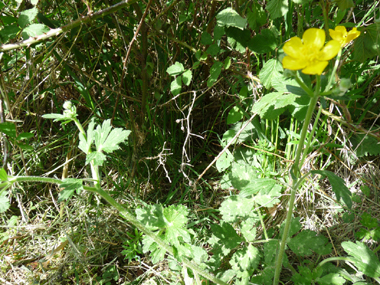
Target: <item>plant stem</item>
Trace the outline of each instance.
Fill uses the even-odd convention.
[[[311,120],[312,116],[314,110],[319,97],[318,95],[319,89],[317,87],[316,91],[309,104],[304,123],[302,128],[301,135],[297,149],[296,156],[293,167],[294,177],[292,183],[291,193],[289,202],[287,215],[283,235],[281,240],[279,252],[278,253],[273,284],[278,285],[281,271],[283,258],[291,222],[292,218],[295,197],[297,190],[297,183],[299,175],[299,164],[302,151],[307,131],[308,131],[308,126]]]

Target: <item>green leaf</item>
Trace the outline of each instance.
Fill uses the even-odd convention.
[[[0,180],[3,181],[8,181],[8,177],[7,172],[3,169],[5,168],[0,168]]]
[[[221,39],[225,33],[225,30],[223,26],[217,25],[216,25],[214,29],[214,40],[216,40],[217,41]]]
[[[244,115],[242,111],[239,107],[235,106],[229,111],[227,118],[227,124],[233,124],[239,121],[243,118]]]
[[[275,50],[277,46],[277,37],[273,30],[267,29],[263,29],[260,34],[257,35],[250,40],[248,44],[249,49],[257,53],[267,53],[271,52]]]
[[[168,67],[166,71],[169,75],[174,76],[181,74],[183,71],[184,73],[184,68],[183,64],[179,62],[175,62],[175,64],[174,64],[169,67]]]
[[[339,9],[343,10],[348,9],[356,6],[355,5],[353,1],[354,0],[332,0],[332,2],[334,2],[339,8]]]
[[[2,22],[5,25],[3,26],[7,26],[17,22],[19,20],[15,17],[9,16],[0,16],[0,18]]]
[[[246,127],[240,134],[240,135],[237,140],[238,142],[242,142],[256,139],[258,136],[257,131],[255,127],[252,123],[249,123]],[[240,122],[233,126],[227,131],[223,134],[222,141],[222,145],[224,146],[228,144],[233,138],[236,134],[245,124],[245,122]]]
[[[35,136],[31,133],[27,132],[24,132],[22,133],[17,136],[17,139],[18,141],[31,138]]]
[[[190,69],[186,71],[182,74],[182,80],[185,85],[188,86],[190,85],[192,78],[192,73]]]
[[[16,142],[16,143],[22,150],[29,151],[33,150],[34,148],[28,144],[20,143],[21,142]]]
[[[243,197],[236,196],[232,196],[228,198],[221,204],[221,205],[219,209],[220,213],[222,216],[223,221],[230,223],[234,223],[240,221],[238,220],[243,220],[250,217],[256,217],[256,215],[252,213],[253,208],[254,206],[253,199],[241,198]]]
[[[276,204],[280,203],[279,197],[281,196],[281,192],[282,188],[280,185],[276,184],[271,188],[266,188],[262,189],[256,194],[255,198],[255,202],[261,206],[267,207],[271,207],[275,205]]]
[[[221,260],[221,258],[229,254],[230,251],[234,249],[242,242],[242,238],[238,236],[231,224],[222,222],[221,221],[220,225],[215,224],[211,224],[211,230],[212,236],[208,242],[213,246],[212,251],[217,259]]]
[[[28,39],[29,37],[33,37],[46,33],[50,30],[49,27],[48,27],[43,24],[32,24],[25,28],[22,33],[24,39]]]
[[[299,273],[294,274],[291,279],[294,283],[295,284],[301,285],[305,285],[312,284],[312,279],[313,281],[312,274],[310,268],[303,266],[298,266]]]
[[[71,198],[75,191],[76,191],[78,195],[83,189],[83,181],[79,179],[69,178],[65,179],[64,179],[62,183],[58,186],[61,188],[63,188],[59,194],[58,202],[60,203],[61,202],[65,200],[67,200]]]
[[[310,172],[313,174],[319,174],[327,177],[332,187],[332,189],[335,194],[338,201],[342,198],[345,204],[350,208],[352,207],[351,194],[349,190],[345,185],[344,180],[336,175],[332,172],[325,170],[314,170]]]
[[[201,44],[206,45],[211,45],[213,42],[213,40],[210,34],[206,31],[205,30],[202,34],[201,39]]]
[[[240,191],[247,193],[247,192],[252,193],[259,190],[256,186],[254,181],[253,179],[258,177],[260,171],[253,169],[253,167],[248,164],[244,163],[233,163],[232,166],[230,175],[230,179],[233,186]]]
[[[366,212],[364,212],[361,217],[361,219],[360,223],[364,226],[370,229],[378,226],[378,222],[376,218],[372,218],[372,216]]]
[[[357,29],[362,32],[359,37],[354,40],[354,60],[358,61],[362,63],[366,61],[366,59],[375,57],[380,55],[380,22],[369,25],[370,26],[364,27]]]
[[[1,191],[0,194],[0,213],[4,213],[5,212],[9,209],[10,205],[9,198],[7,196],[7,191]]]
[[[266,8],[270,14],[270,18],[273,19],[275,19],[284,16],[288,11],[288,1],[286,0],[269,0]]]
[[[214,57],[217,56],[220,51],[220,49],[217,43],[215,43],[211,45],[207,48],[206,53]]]
[[[259,191],[268,192],[272,191],[272,189],[276,186],[277,182],[273,179],[267,178],[252,178],[251,181],[251,187],[247,187],[239,193],[239,196],[244,197],[246,197],[257,194]]]
[[[263,8],[255,2],[254,3],[252,9],[253,10],[249,9],[248,8],[247,19],[249,26],[252,30],[256,30],[256,31],[267,22],[267,15]]]
[[[245,50],[251,38],[251,33],[250,31],[246,29],[242,30],[236,28],[230,27],[231,28],[226,28],[227,42],[228,40],[229,45],[237,51],[241,53],[245,53]]]
[[[255,240],[256,238],[256,223],[258,220],[258,218],[250,218],[243,220],[241,223],[241,232],[246,241],[251,242]]]
[[[220,173],[229,168],[234,159],[232,154],[231,154],[229,150],[228,150],[222,154],[219,158],[216,163],[216,167],[217,169]]]
[[[265,63],[259,74],[260,79],[262,84],[268,89],[269,89],[273,86],[272,83],[275,79],[281,78],[284,76],[279,72],[283,72],[283,68],[280,62],[276,59],[271,59],[266,62]]]
[[[297,218],[292,218],[288,235],[288,240],[294,235],[299,232],[301,228],[300,217],[295,217]],[[280,237],[282,237],[284,231],[285,225],[285,221],[281,224],[280,229]]]
[[[366,134],[354,134],[351,139],[352,144],[355,152],[358,157],[362,157],[366,156],[371,155],[375,156],[380,154],[380,145],[376,138],[373,137]]]
[[[213,86],[213,85],[217,80],[221,72],[222,66],[223,68],[223,64],[224,63],[216,61],[210,69],[210,76],[207,82],[207,86],[209,87]]]
[[[5,123],[0,123],[0,132],[4,133],[5,134],[11,138],[16,138],[16,127],[14,123],[8,122],[3,122]]]
[[[182,84],[182,76],[177,76],[171,83],[171,84],[170,88],[172,93],[175,97],[177,95],[181,92]]]
[[[298,235],[291,239],[288,243],[288,245],[290,248],[296,255],[301,256],[308,256],[313,254],[313,251],[319,254],[324,254],[320,250],[328,243],[328,239],[322,235],[318,236],[317,237],[316,233],[310,230],[302,230]],[[331,252],[329,252],[325,254],[329,254]]]
[[[251,273],[258,267],[260,260],[260,254],[258,249],[250,244],[249,243],[248,247],[244,247],[244,248],[237,251],[233,254],[231,259],[230,262],[231,265],[233,270],[237,273],[237,278],[242,277],[243,272],[249,272],[251,276]]]
[[[294,94],[288,94],[283,100],[282,98],[284,95],[280,92],[273,92],[264,96],[257,102],[253,105],[252,112],[257,113],[260,117],[264,119],[273,120],[277,118],[281,114],[285,111],[284,106],[288,105],[287,103],[293,102],[296,98]]]
[[[225,27],[233,27],[241,29],[244,29],[245,26],[247,21],[239,15],[236,11],[231,8],[227,8],[222,11],[216,16],[218,26]]]
[[[80,131],[79,136],[79,143],[78,147],[86,154],[89,154],[91,150],[92,143],[94,142],[94,130],[95,124],[94,119],[92,119],[88,126],[87,131],[87,135],[85,139],[85,137]]]
[[[17,25],[13,24],[5,27],[0,31],[0,36],[3,43],[5,43],[9,41],[10,39],[14,39],[17,35],[19,33],[20,29]]]
[[[21,12],[18,20],[18,24],[23,28],[32,23],[36,17],[38,13],[38,9],[37,8],[33,8],[31,9],[25,10]]]
[[[331,273],[317,279],[316,280],[319,285],[342,285],[346,283],[346,280],[337,273]],[[355,284],[357,284],[356,282]]]
[[[373,251],[371,251],[363,242],[356,241],[356,245],[352,242],[344,242],[341,244],[344,249],[352,258],[351,262],[364,274],[370,276],[368,277],[376,278],[380,277],[380,264],[379,260]]]

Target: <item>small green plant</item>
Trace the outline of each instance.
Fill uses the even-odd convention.
[[[135,229],[134,233],[127,233],[127,234],[130,239],[127,240],[123,242],[123,245],[122,245],[124,249],[121,253],[126,256],[123,258],[126,259],[130,262],[135,259],[140,260],[140,256],[143,252],[142,251],[142,247],[141,243],[142,239],[142,233]]]

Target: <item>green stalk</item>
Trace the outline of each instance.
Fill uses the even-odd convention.
[[[292,183],[291,193],[289,202],[287,215],[283,235],[281,240],[279,252],[278,253],[273,284],[278,285],[281,271],[284,253],[291,223],[295,198],[297,190],[297,184],[299,176],[299,164],[302,151],[304,145],[305,139],[309,124],[311,120],[316,104],[318,100],[319,96],[318,95],[319,89],[318,87],[315,95],[311,98],[306,115],[304,123],[302,128],[301,135],[297,149],[296,156],[294,162],[293,169],[294,177]],[[317,84],[321,81],[317,79]]]

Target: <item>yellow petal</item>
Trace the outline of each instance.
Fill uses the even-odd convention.
[[[349,33],[348,31],[347,40],[346,38],[346,43],[348,43],[360,36],[360,31],[357,31],[357,28],[353,28]]]
[[[286,56],[283,58],[282,65],[283,63],[283,68],[291,70],[297,70],[302,69],[306,67],[306,61],[302,59],[298,58],[294,58],[290,56]]]
[[[336,56],[338,53],[341,47],[341,43],[335,40],[331,40],[326,44],[320,52],[318,56],[318,60],[325,61],[325,60],[329,60]]]
[[[344,43],[344,38],[342,33],[338,31],[330,29],[329,28],[329,33],[331,38],[334,40],[336,40],[342,44]]]
[[[303,39],[303,43],[307,46],[310,46],[310,48],[314,48],[318,50],[320,50],[323,46],[325,42],[325,31],[320,29],[314,28],[310,28],[304,32],[302,39]]]
[[[303,44],[300,38],[296,37],[294,37],[285,43],[283,49],[286,54],[292,57],[298,58],[303,52]]]
[[[301,71],[305,74],[316,75],[314,74],[321,75],[323,71],[326,67],[328,65],[328,61],[316,61],[315,63],[308,66]]]

